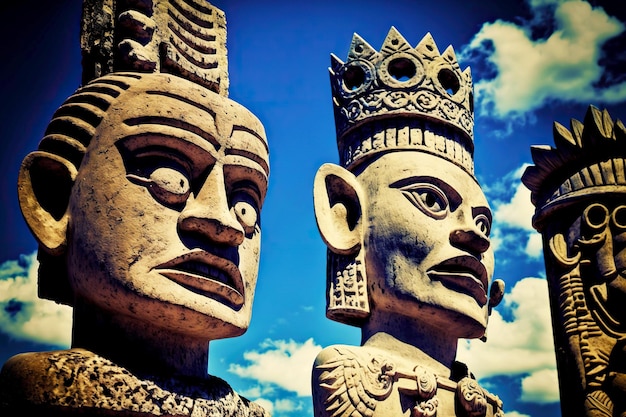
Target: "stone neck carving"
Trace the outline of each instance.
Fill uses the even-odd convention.
[[[444,331],[427,327],[422,323],[400,316],[391,318],[385,317],[384,322],[376,319],[376,309],[371,318],[362,328],[362,338],[361,345],[390,351],[409,362],[419,364],[430,369],[440,375],[448,375],[450,366],[456,357],[458,338],[451,336]]]
[[[204,338],[179,334],[173,339],[166,329],[155,326],[146,329],[146,324],[130,317],[107,313],[81,302],[74,306],[72,347],[85,349],[110,360],[144,378],[152,378],[158,375],[182,376],[203,379],[210,378],[207,373],[209,341]]]

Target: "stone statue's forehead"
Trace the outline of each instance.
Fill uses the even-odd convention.
[[[156,74],[145,77],[122,94],[109,110],[107,115],[108,123],[101,124],[99,134],[101,143],[109,138],[116,141],[123,138],[145,136],[155,138],[178,138],[192,143],[210,152],[217,158],[222,157],[227,164],[249,166],[262,172],[265,176],[269,175],[269,151],[263,126],[256,117],[244,107],[233,101],[187,81],[170,75]],[[134,141],[139,147],[142,141]]]

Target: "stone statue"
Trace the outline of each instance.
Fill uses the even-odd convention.
[[[609,417],[626,416],[626,239],[626,129],[620,120],[612,120],[608,112],[590,106],[583,123],[572,118],[570,130],[555,121],[553,130],[555,146],[535,146],[531,148],[534,165],[527,168],[522,178],[523,183],[531,190],[532,201],[536,208],[532,224],[543,235],[544,255],[548,282],[560,388],[562,414],[566,416]]]
[[[85,1],[83,28],[115,21],[110,39],[121,39],[110,59],[95,59],[106,55],[106,47],[97,54],[85,53],[87,83],[75,92],[55,113],[37,150],[25,157],[19,174],[18,193],[23,216],[39,244],[39,296],[74,306],[72,348],[64,351],[19,354],[7,361],[0,376],[0,415],[45,415],[142,416],[165,415],[188,416],[268,416],[267,411],[235,393],[225,381],[207,374],[209,340],[240,336],[249,325],[258,269],[260,245],[260,213],[266,192],[269,172],[268,146],[263,126],[247,109],[226,97],[228,81],[225,63],[225,20],[223,12],[201,0],[136,1],[132,10],[124,11],[124,1],[116,2],[115,16],[106,5],[96,10],[97,1]],[[136,32],[142,28],[141,44],[123,37]],[[184,37],[198,42],[197,51],[176,37]],[[154,42],[144,36],[149,29],[163,39]]]
[[[491,211],[473,172],[473,109],[472,82],[469,69],[461,71],[451,46],[441,54],[429,33],[413,48],[392,26],[379,53],[355,33],[345,64],[332,54],[330,68],[340,164],[325,164],[319,169],[314,182],[314,204],[318,228],[328,248],[327,317],[362,329],[361,347],[337,345],[325,348],[317,357],[313,368],[312,383],[315,416],[432,416],[436,415],[503,416],[501,400],[478,385],[464,364],[455,361],[458,338],[483,338],[490,310],[502,300],[504,283],[497,279],[487,295],[495,263],[490,245]]]

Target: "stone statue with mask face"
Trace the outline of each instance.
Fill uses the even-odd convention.
[[[124,9],[125,1],[116,3],[115,12],[92,1],[85,1],[83,29],[108,22],[113,26],[101,29],[104,42],[88,44],[94,33],[82,33],[86,83],[56,111],[39,146],[24,159],[19,176],[19,200],[24,217],[39,245],[39,295],[74,307],[71,350],[20,354],[7,361],[0,377],[0,409],[3,415],[72,415],[141,416],[164,415],[197,416],[267,416],[261,407],[236,394],[225,381],[207,374],[209,340],[239,336],[247,330],[250,321],[258,269],[260,245],[260,214],[267,188],[269,171],[268,146],[263,126],[253,114],[227,97],[228,81],[226,68],[225,23],[224,13],[203,1],[143,1]],[[94,50],[111,38],[119,41],[115,48]],[[182,32],[189,40],[178,39]]]
[[[555,146],[539,145],[531,148],[534,165],[527,167],[522,177],[523,182],[531,192],[531,200],[536,208],[532,224],[542,235],[556,353],[562,416],[605,417],[626,416],[626,265],[626,128],[619,119],[613,119],[608,112],[590,105],[583,122],[572,118],[569,129],[555,121],[553,132]]]
[[[451,46],[441,54],[429,33],[414,48],[392,27],[378,52],[355,33],[346,63],[332,55],[331,78],[340,164],[325,164],[319,169],[314,182],[314,202],[318,228],[328,248],[327,317],[362,329],[361,347],[337,345],[324,348],[314,363],[312,381],[315,416],[448,416],[452,415],[503,416],[501,401],[478,385],[464,365],[455,361],[458,338],[483,338],[490,310],[500,302],[504,289],[502,280],[495,281],[489,291],[495,263],[489,237],[492,219],[490,208],[473,172],[473,95],[470,70],[461,71]]]

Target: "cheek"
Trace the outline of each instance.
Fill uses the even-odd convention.
[[[487,270],[490,280],[493,276],[495,265],[494,251],[492,249],[488,249],[483,255],[483,259],[482,261],[484,265]]]
[[[260,232],[257,232],[252,238],[243,240],[244,241],[238,250],[239,258],[239,268],[244,280],[244,284],[246,289],[246,298],[248,298],[248,294],[253,296],[257,280],[260,257],[260,245],[261,239]]]
[[[614,247],[614,251],[615,255],[614,255],[616,267],[618,270],[622,270],[626,269],[626,232],[621,232],[623,233],[618,233],[614,235],[613,239]]]

